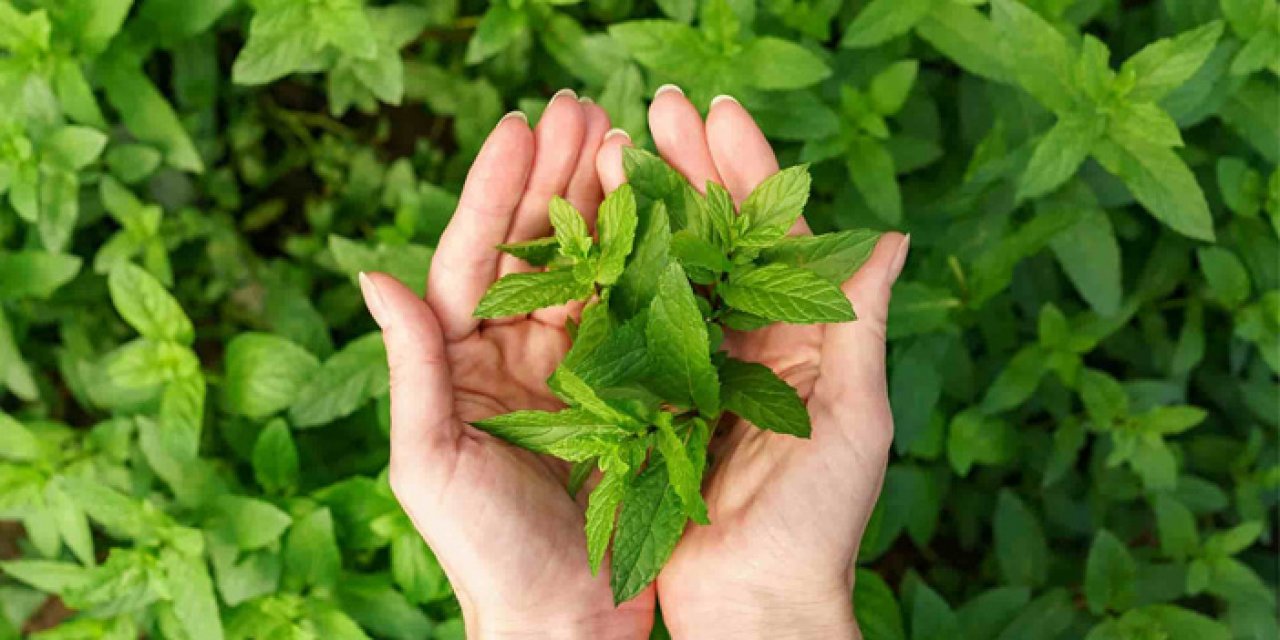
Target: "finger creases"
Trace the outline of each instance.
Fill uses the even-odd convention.
[[[743,106],[731,97],[722,96],[713,102],[706,121],[706,138],[710,154],[719,175],[737,204],[741,204],[755,187],[780,169],[771,146],[753,119]]]
[[[551,227],[547,214],[548,203],[554,196],[564,196],[576,169],[587,128],[587,120],[583,107],[571,91],[563,91],[553,98],[534,130],[534,157],[528,181],[505,239],[508,243],[519,242],[549,235]],[[510,256],[502,256],[498,275],[529,270],[528,265]]]
[[[706,182],[712,181],[723,184],[709,150],[703,121],[696,107],[680,91],[664,90],[656,95],[649,109],[649,121],[652,137],[660,155],[672,166],[685,176],[699,192],[705,192]]]
[[[516,208],[525,192],[534,158],[534,136],[525,119],[518,112],[509,115],[499,122],[482,147],[469,172],[454,215],[439,241],[428,276],[427,299],[436,313],[446,340],[457,340],[471,333],[478,324],[471,314],[497,273],[500,253],[495,247],[505,241]]]

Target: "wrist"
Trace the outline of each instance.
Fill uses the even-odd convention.
[[[529,638],[568,640],[644,640],[648,638],[653,621],[653,610],[641,611],[612,610],[596,612],[548,612],[542,615],[532,616],[509,612],[490,612],[474,611],[464,606],[463,616],[467,639],[472,640],[516,640]]]
[[[781,590],[773,588],[714,587],[708,583],[706,592],[695,596],[681,595],[678,603],[663,603],[664,621],[675,640],[687,638],[708,639],[726,638],[743,639],[767,638],[780,640],[810,638],[853,639],[861,638],[854,616],[850,590],[830,589]]]

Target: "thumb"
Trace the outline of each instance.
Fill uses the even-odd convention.
[[[454,453],[462,425],[454,418],[452,384],[442,331],[436,316],[424,301],[393,277],[382,273],[362,273],[358,277],[366,305],[382,331],[390,371],[391,401],[391,448],[390,471],[392,487],[416,485],[424,472],[434,468],[448,468],[440,462]]]
[[[881,237],[867,262],[842,287],[858,315],[858,320],[828,327],[824,340],[821,379],[840,388],[823,390],[835,393],[827,397],[862,399],[885,396],[885,352],[886,326],[892,287],[902,270],[909,250],[910,237],[891,231]]]

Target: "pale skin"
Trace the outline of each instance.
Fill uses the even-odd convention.
[[[813,436],[808,441],[761,431],[746,423],[721,425],[712,444],[712,460],[704,487],[711,524],[690,526],[654,585],[619,608],[612,603],[607,564],[596,577],[588,570],[583,529],[586,491],[573,498],[565,491],[566,464],[517,449],[470,426],[470,422],[516,409],[560,407],[544,383],[571,343],[563,324],[581,305],[540,311],[525,317],[480,322],[470,314],[488,286],[499,276],[528,267],[495,251],[494,245],[550,235],[546,201],[561,194],[587,216],[588,222],[604,194],[624,182],[620,148],[631,143],[597,106],[563,91],[553,99],[534,130],[518,115],[498,123],[471,168],[457,211],[438,245],[424,301],[388,275],[373,273],[360,277],[366,301],[384,334],[391,371],[391,483],[397,497],[445,569],[462,605],[468,637],[648,638],[657,601],[674,638],[858,638],[850,596],[859,541],[881,487],[893,430],[885,382],[885,326],[890,289],[907,255],[907,238],[893,232],[882,237],[868,262],[843,287],[860,318],[854,323],[812,326],[779,326],[729,336],[726,346],[735,357],[767,364],[798,389],[813,418]],[[738,202],[779,167],[773,151],[746,110],[733,99],[716,100],[705,120],[677,89],[663,87],[650,105],[649,126],[659,153],[700,189],[709,179],[723,184]],[[802,220],[791,233],[810,233]]]

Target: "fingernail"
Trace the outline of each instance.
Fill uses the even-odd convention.
[[[596,103],[592,98],[585,96],[581,96],[578,100],[580,104],[587,105],[591,105]]]
[[[732,96],[724,94],[716,96],[711,102],[710,105],[710,109],[714,109],[716,105],[722,102],[731,102],[736,104],[740,104],[738,100]]]
[[[559,91],[553,95],[550,102],[553,102],[562,97],[569,97],[577,101],[578,97],[574,90],[570,88],[564,88]]]
[[[680,95],[684,95],[683,89],[674,84],[664,84],[657,89],[654,95],[654,100],[666,93],[670,92],[674,92]]]
[[[888,273],[887,283],[891,286],[897,280],[903,269],[909,253],[911,234],[907,234],[900,243]]]
[[[358,279],[359,283],[365,303],[371,315],[381,328],[386,329],[381,317],[383,312],[384,304],[380,291],[376,283],[362,271],[358,275]]]
[[[499,124],[511,119],[519,119],[528,124],[528,118],[526,114],[519,110],[515,110],[507,113],[500,119]]]
[[[613,128],[608,130],[604,136],[604,139],[607,140],[611,138],[616,136],[620,136],[628,140],[632,140],[628,132],[621,128]]]

